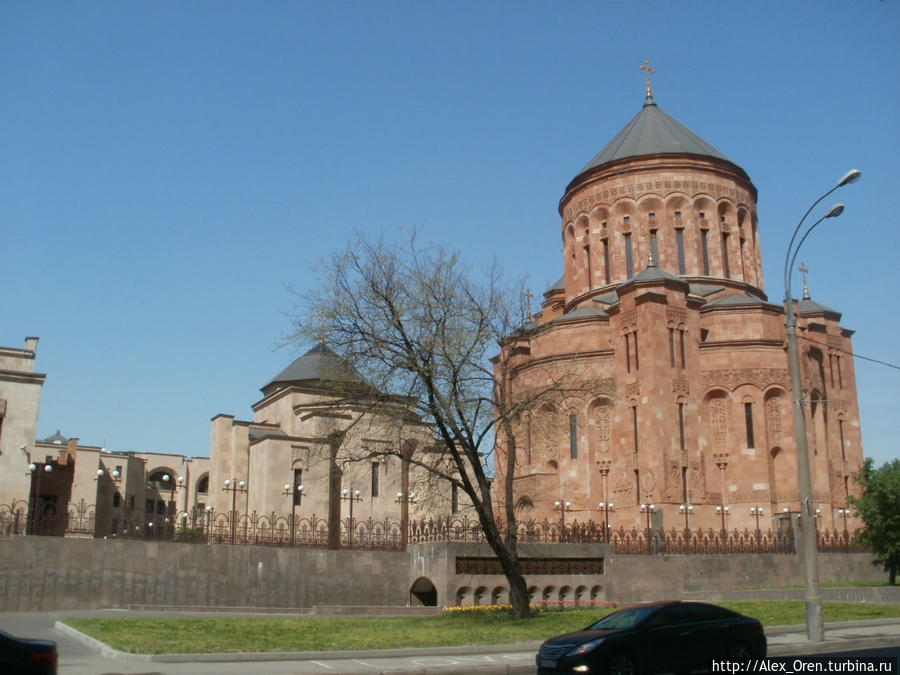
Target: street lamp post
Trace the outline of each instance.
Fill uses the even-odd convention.
[[[348,535],[348,548],[352,548],[352,541],[354,525],[353,518],[353,508],[354,502],[362,501],[360,489],[352,491],[348,488],[344,488],[342,492],[341,500],[349,502]]]
[[[756,526],[756,536],[757,550],[761,549],[760,548],[761,540],[761,532],[759,522],[760,517],[764,515],[764,511],[763,507],[758,506],[754,506],[750,508],[750,514],[755,518]]]
[[[690,504],[681,504],[679,507],[679,511],[684,517],[684,525],[685,533],[690,533],[689,522],[689,517],[694,516],[694,506]]]
[[[847,508],[839,508],[837,511],[838,515],[843,521],[843,545],[845,550],[849,543],[848,534],[847,523],[847,519],[850,515],[850,510]]]
[[[295,484],[284,484],[283,495],[286,496],[290,496],[292,500],[291,530],[290,543],[293,546],[295,539],[295,531],[296,527],[295,523],[296,515],[296,507],[302,503],[302,494],[304,487],[302,484]]]
[[[214,508],[211,504],[205,507],[205,512],[206,534],[207,542],[210,542],[210,535],[212,534],[212,530],[214,517]]]
[[[843,175],[836,185],[820,197],[811,205],[794,230],[785,256],[784,273],[786,316],[786,328],[796,442],[798,485],[800,496],[800,521],[801,545],[804,567],[807,636],[809,641],[824,642],[824,629],[821,596],[818,575],[817,546],[815,527],[811,521],[814,516],[812,501],[811,477],[807,441],[807,435],[796,328],[796,320],[791,290],[792,269],[802,244],[815,227],[826,219],[839,216],[844,210],[843,204],[836,204],[824,216],[808,227],[795,246],[795,241],[807,217],[819,203],[838,188],[857,181],[862,174],[859,170],[854,169]]]
[[[37,471],[37,478],[35,482],[34,496],[32,504],[31,523],[31,530],[30,534],[35,534],[37,520],[41,513],[40,500],[41,492],[40,487],[42,473],[51,473],[53,469],[50,456],[47,456],[42,470],[38,470],[38,464],[34,463],[29,464],[30,475],[34,475]]]
[[[416,504],[416,492],[410,492],[407,496],[401,491],[397,493],[395,502],[401,505],[401,547],[405,550],[408,543],[408,533],[409,521],[408,516],[409,504]]]
[[[651,528],[651,516],[656,510],[655,504],[640,504],[640,512],[646,515],[646,538],[647,552],[652,553]]]
[[[721,521],[722,542],[724,547],[727,534],[726,522],[726,518],[730,513],[730,507],[726,505],[716,506],[716,513],[720,515]]]
[[[609,543],[610,539],[610,535],[609,514],[615,511],[615,506],[613,502],[600,502],[598,506],[604,512],[604,542]]]
[[[560,542],[566,542],[565,516],[566,511],[571,511],[571,502],[562,500],[556,500],[554,503],[554,508],[560,512]]]
[[[245,481],[243,480],[235,482],[235,479],[225,479],[223,490],[232,493],[232,510],[231,539],[231,543],[235,544],[236,518],[236,496],[238,492],[247,492],[247,486]]]

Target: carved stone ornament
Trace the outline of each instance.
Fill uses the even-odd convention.
[[[675,394],[689,395],[690,391],[689,380],[673,379],[672,384],[672,392]]]
[[[700,375],[702,387],[707,388],[715,386],[722,386],[732,391],[742,384],[751,384],[760,389],[764,389],[776,385],[786,388],[790,388],[790,377],[788,369],[772,368],[742,368],[740,369],[721,369],[701,371]]]
[[[666,197],[673,192],[688,192],[692,197],[700,193],[713,196],[715,199],[728,198],[737,203],[751,204],[752,200],[747,192],[727,185],[693,180],[671,180],[651,175],[640,182],[617,186],[602,190],[597,190],[567,205],[564,211],[564,220],[568,223],[582,213],[586,214],[596,206],[601,205],[609,206],[612,201],[625,196],[638,197],[650,193]]]

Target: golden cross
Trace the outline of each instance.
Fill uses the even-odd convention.
[[[810,270],[805,266],[805,262],[801,262],[801,266],[797,269],[799,270],[803,276],[803,298],[806,299],[810,297],[808,288],[807,279],[807,275]]]
[[[638,67],[647,73],[646,84],[646,94],[648,98],[652,98],[652,91],[650,75],[655,73],[655,69],[650,66],[648,59],[644,59],[642,64]]]

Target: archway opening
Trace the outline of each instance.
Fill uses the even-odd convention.
[[[422,606],[433,607],[437,606],[437,591],[433,583],[427,577],[419,577],[412,585],[410,589],[410,602],[411,606]]]

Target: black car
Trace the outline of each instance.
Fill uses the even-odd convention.
[[[767,647],[762,625],[758,620],[724,608],[704,603],[671,601],[647,604],[619,610],[582,630],[551,638],[543,643],[536,657],[539,674],[564,673],[602,673],[610,675],[630,675],[663,672],[686,672],[692,670],[710,670],[713,658],[735,660],[765,656]]]
[[[57,671],[58,656],[56,643],[52,641],[37,640],[17,638],[0,630],[0,673],[14,673],[18,675],[55,675]]]

